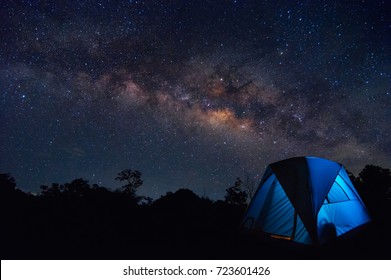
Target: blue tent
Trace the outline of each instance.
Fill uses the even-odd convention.
[[[243,228],[253,231],[261,231],[272,237],[285,239],[307,244],[317,244],[325,242],[332,236],[339,236],[353,229],[370,221],[366,208],[354,187],[342,165],[326,159],[311,157],[297,157],[273,163],[268,166],[257,190],[245,214],[242,224]]]

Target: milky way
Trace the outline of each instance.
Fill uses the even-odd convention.
[[[386,1],[355,1],[349,4],[344,1],[227,1],[118,1],[54,1],[42,4],[31,1],[5,2],[1,10],[0,77],[1,110],[0,171],[12,173],[21,189],[36,192],[40,184],[63,183],[79,177],[110,187],[119,187],[114,180],[117,172],[127,168],[141,170],[145,182],[140,192],[153,197],[184,187],[214,199],[223,197],[225,189],[233,184],[236,177],[260,179],[267,164],[290,157],[308,155],[323,157],[340,162],[356,175],[367,163],[389,168],[391,164],[391,23]]]

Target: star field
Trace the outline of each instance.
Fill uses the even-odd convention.
[[[309,155],[323,157],[340,162],[356,175],[367,163],[391,168],[391,33],[390,8],[387,1],[356,1],[352,4],[344,1],[228,1],[61,1],[40,4],[33,1],[5,2],[1,10],[0,75],[0,132],[0,171],[12,173],[20,187],[33,192],[38,190],[39,185],[55,182],[62,183],[81,177],[104,186],[117,187],[114,176],[125,168],[138,169],[143,173],[144,184],[140,192],[153,197],[184,187],[214,199],[223,197],[226,188],[232,185],[236,177],[250,176],[259,181],[266,164],[290,157]]]

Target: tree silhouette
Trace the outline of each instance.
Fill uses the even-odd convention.
[[[357,189],[369,210],[374,217],[375,218],[389,223],[389,216],[391,213],[391,173],[390,169],[383,168],[378,166],[370,165],[366,165],[364,169],[359,173],[358,179],[359,185]]]
[[[41,195],[48,197],[57,197],[61,195],[73,196],[78,197],[84,197],[88,195],[93,190],[87,180],[80,178],[76,179],[75,178],[72,182],[61,185],[57,183],[52,183],[51,186],[43,185],[40,186],[41,191]]]
[[[367,165],[359,174],[359,178],[364,187],[370,187],[373,192],[379,193],[384,195],[390,192],[391,186],[391,173],[390,169],[383,168],[378,166],[371,165]]]
[[[62,192],[63,186],[57,183],[52,183],[51,186],[43,185],[40,186],[41,191],[41,195],[48,197],[58,197]]]
[[[79,178],[74,180],[70,183],[65,183],[63,187],[63,192],[66,194],[73,196],[83,197],[89,194],[91,190],[91,189],[88,181],[81,178]]]
[[[123,187],[122,185],[123,192],[134,197],[136,196],[136,192],[139,187],[143,184],[143,180],[141,178],[142,174],[140,171],[136,170],[132,171],[131,169],[126,169],[118,173],[116,178],[114,179],[126,183]]]
[[[138,201],[140,205],[149,206],[153,203],[153,199],[151,197],[145,196],[140,196],[139,199],[139,201]]]
[[[246,206],[247,196],[248,196],[246,192],[242,190],[242,182],[240,178],[237,178],[236,181],[233,186],[227,189],[226,190],[227,194],[225,196],[225,201],[230,204],[241,206]]]
[[[8,173],[0,173],[0,193],[3,194],[8,194],[13,193],[17,190],[16,187],[15,179]]]

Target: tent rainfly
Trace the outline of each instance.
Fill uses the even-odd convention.
[[[366,207],[354,187],[347,173],[342,165],[326,159],[311,157],[296,157],[271,164],[267,167],[259,186],[246,212],[241,227],[254,232],[260,231],[272,237],[285,239],[306,244],[321,244],[333,237],[337,237],[353,229],[370,221]]]

